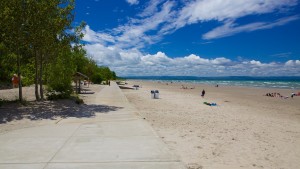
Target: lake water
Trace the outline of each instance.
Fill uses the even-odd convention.
[[[216,85],[241,86],[253,87],[264,88],[274,88],[289,89],[293,89],[300,90],[300,76],[292,77],[251,77],[241,76],[219,77],[205,77],[183,76],[132,76],[130,77],[124,77],[125,79],[140,80],[149,80],[153,81],[170,82],[181,82],[186,83],[205,84]]]

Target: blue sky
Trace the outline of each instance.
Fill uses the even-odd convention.
[[[300,76],[300,6],[298,0],[146,0],[77,0],[75,11],[75,25],[84,20],[87,24],[83,31],[85,35],[83,39],[88,54],[100,65],[108,66],[120,76],[165,75],[204,76]]]

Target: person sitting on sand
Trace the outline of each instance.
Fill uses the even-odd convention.
[[[296,93],[292,92],[291,96],[292,100],[293,98],[295,95],[295,94]]]

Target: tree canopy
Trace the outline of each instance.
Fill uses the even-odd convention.
[[[107,67],[98,66],[94,60],[88,56],[80,41],[83,36],[82,29],[85,25],[83,21],[78,27],[73,27],[75,2],[73,0],[50,0],[46,1],[26,0],[0,0],[0,71],[0,82],[10,82],[12,75],[18,73],[20,80],[19,84],[20,96],[20,101],[22,98],[22,85],[26,85],[35,84],[35,92],[36,100],[44,99],[44,85],[50,90],[71,94],[72,90],[72,77],[75,72],[81,72],[87,75],[94,83],[98,83],[116,78],[116,74]]]

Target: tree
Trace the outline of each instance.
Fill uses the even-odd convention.
[[[45,58],[51,57],[48,55],[52,55],[52,60],[59,55],[55,51],[59,48],[67,50],[71,48],[71,43],[79,39],[76,34],[70,32],[73,32],[68,30],[74,29],[71,25],[74,18],[74,16],[72,12],[75,6],[74,0],[53,0],[45,1],[27,0],[27,5],[28,9],[26,14],[28,23],[28,38],[30,42],[30,45],[33,51],[33,56],[35,59],[35,91],[36,99],[39,100],[41,96],[43,100],[43,66],[45,63]],[[40,93],[39,95],[38,88],[38,84],[40,87]]]
[[[25,48],[24,37],[24,16],[23,18],[24,10],[24,4],[22,1],[18,0],[4,0],[0,1],[0,36],[0,43],[4,43],[5,46],[10,53],[15,53],[17,56],[17,65],[19,81],[19,100],[22,101],[22,88],[21,69],[20,71],[21,63],[20,64],[21,56],[21,50],[24,46]]]
[[[74,18],[73,10],[75,6],[74,0],[50,0],[46,1],[28,0],[1,0],[0,5],[0,69],[4,68],[7,77],[0,77],[1,78],[6,78],[17,69],[19,77],[21,77],[21,70],[26,76],[22,79],[26,85],[34,82],[35,86],[35,92],[36,100],[44,99],[43,85],[47,84],[52,91],[62,92],[69,91],[72,79],[72,75],[77,71],[87,74],[90,77],[96,77],[97,81],[108,80],[113,79],[116,75],[107,67],[99,67],[94,60],[87,56],[86,52],[82,47],[80,41],[83,36],[82,31],[86,23],[83,23],[75,29],[72,25]],[[19,97],[22,101],[22,85],[20,80]],[[11,61],[8,63],[3,63],[6,61]]]

